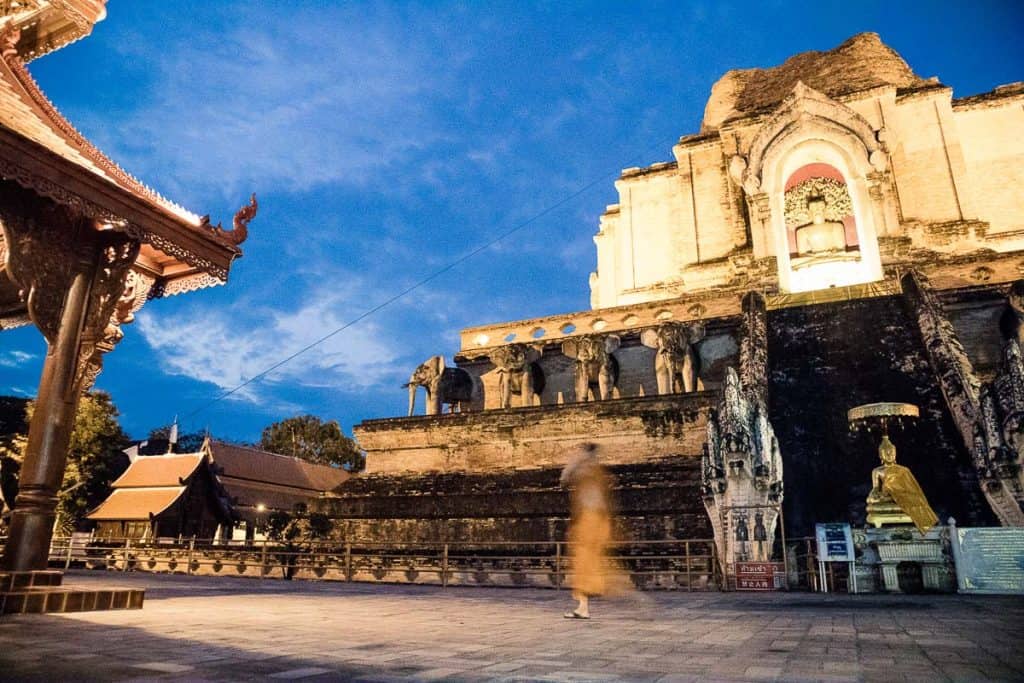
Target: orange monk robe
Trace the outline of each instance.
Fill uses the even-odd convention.
[[[622,570],[608,559],[608,549],[612,541],[612,516],[609,479],[604,469],[597,460],[585,458],[578,462],[570,464],[563,476],[571,487],[571,520],[568,534],[572,587],[575,592],[591,596],[621,593],[628,589],[628,579]]]
[[[901,465],[893,464],[885,467],[883,475],[882,488],[909,517],[922,535],[938,523],[938,518],[928,503],[923,491],[909,469]]]

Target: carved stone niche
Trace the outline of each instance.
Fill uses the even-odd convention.
[[[794,292],[874,281],[883,277],[877,242],[878,235],[884,228],[884,212],[877,205],[886,200],[871,191],[875,175],[888,168],[888,156],[876,130],[862,117],[851,109],[798,82],[791,94],[761,128],[752,141],[745,156],[738,154],[730,160],[729,169],[734,180],[743,187],[750,210],[754,257],[759,258],[775,256],[778,262],[780,287],[783,291]],[[814,268],[795,268],[790,255],[795,252],[786,220],[786,192],[799,174],[818,165],[832,167],[847,191],[853,219],[845,244],[859,245],[858,257],[847,264],[817,263]],[[842,202],[834,202],[826,207],[834,213]]]

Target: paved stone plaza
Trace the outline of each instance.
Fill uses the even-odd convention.
[[[280,680],[596,680],[674,681],[695,680],[1024,680],[1024,598],[935,596],[926,597],[654,593],[613,601],[595,601],[591,621],[569,621],[560,616],[570,602],[568,593],[556,591],[267,581],[158,575],[72,572],[67,583],[146,586],[147,598],[144,610],[51,615],[23,615],[0,618],[0,680],[246,680],[260,678]]]

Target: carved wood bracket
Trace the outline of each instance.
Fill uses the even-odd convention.
[[[102,355],[111,350],[122,337],[120,325],[132,321],[134,313],[145,301],[154,281],[151,277],[131,270],[140,249],[140,242],[126,234],[112,230],[98,230],[92,221],[63,206],[21,193],[7,193],[0,205],[0,226],[3,232],[3,270],[16,286],[30,318],[50,345],[56,341],[67,293],[76,275],[87,273],[91,276],[89,301],[84,322],[79,334],[78,361],[75,376],[78,390],[86,390],[91,386],[102,365]]]

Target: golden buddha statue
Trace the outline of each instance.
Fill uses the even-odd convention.
[[[878,453],[883,464],[872,471],[872,489],[867,498],[867,521],[877,528],[885,524],[914,524],[923,535],[939,521],[915,478],[907,467],[896,464],[896,449],[887,434],[883,434]]]
[[[807,198],[807,209],[812,221],[795,229],[797,254],[801,255],[845,251],[847,246],[845,225],[840,221],[825,221],[826,202],[822,196],[812,196]]]

